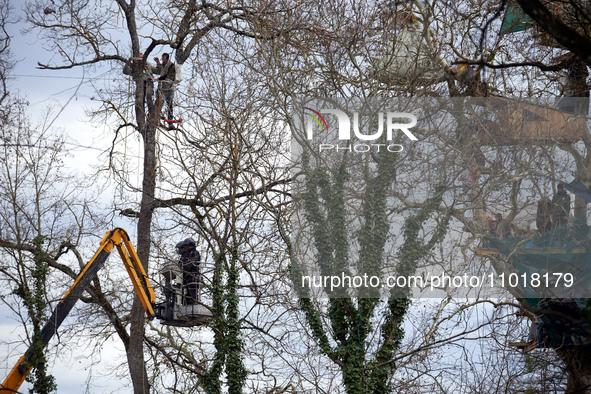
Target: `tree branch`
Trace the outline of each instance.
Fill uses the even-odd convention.
[[[245,191],[231,196],[226,196],[211,201],[207,203],[199,200],[198,197],[191,199],[179,197],[165,200],[155,199],[151,205],[151,209],[162,208],[166,208],[179,205],[190,206],[192,205],[207,208],[216,206],[223,202],[228,201],[233,198],[239,198],[252,196],[265,193],[272,190],[272,188],[278,185],[287,184],[293,180],[289,178],[287,179],[275,181],[254,190]]]
[[[74,62],[70,64],[61,66],[50,66],[46,64],[43,64],[39,62],[37,63],[38,65],[37,69],[59,70],[66,69],[71,69],[75,67],[86,65],[93,64],[103,61],[110,60],[118,60],[124,62],[128,61],[124,57],[117,55],[107,55],[105,56],[98,56],[94,59],[82,62]]]
[[[551,14],[547,8],[538,0],[517,0],[519,4],[526,14],[530,16],[540,26],[556,40],[556,41],[575,54],[584,61],[591,65],[591,40],[567,25],[558,18]]]

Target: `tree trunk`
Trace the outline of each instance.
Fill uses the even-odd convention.
[[[566,394],[578,394],[591,393],[591,350],[590,348],[583,346],[570,347],[572,348],[557,349],[556,351],[558,355],[564,363],[568,376]]]
[[[156,141],[158,105],[150,107],[150,112],[147,123],[139,124],[144,144],[144,160],[141,205],[137,230],[137,250],[138,256],[146,272],[148,273],[151,239],[151,225],[153,213],[153,200],[155,195],[156,163]],[[144,310],[136,294],[132,307],[130,327],[130,344],[127,354],[131,378],[135,394],[146,394],[150,391],[148,376],[146,372],[143,349],[144,327]],[[140,108],[136,105],[137,120],[143,118],[143,103]]]

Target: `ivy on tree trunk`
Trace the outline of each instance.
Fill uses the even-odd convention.
[[[392,292],[387,300],[379,299],[378,289],[364,289],[354,297],[348,295],[345,289],[327,290],[330,296],[326,312],[330,328],[323,323],[322,311],[317,308],[303,287],[296,286],[300,306],[313,336],[321,351],[340,367],[344,386],[348,394],[383,393],[392,390],[389,380],[396,368],[394,358],[404,336],[402,324],[406,312],[411,304],[408,291]],[[312,168],[309,153],[303,152],[302,163],[305,177],[302,197],[305,216],[309,223],[321,276],[350,275],[350,236],[347,229],[347,206],[345,193],[349,174],[347,170],[348,163],[346,153],[332,175],[324,168]],[[366,182],[361,211],[361,228],[355,233],[359,246],[358,268],[363,272],[381,272],[384,259],[384,254],[390,231],[387,202],[391,183],[395,169],[396,154],[381,155],[378,165],[377,174]],[[443,198],[444,186],[436,186],[432,196],[423,205],[419,212],[406,218],[404,228],[404,244],[398,251],[398,275],[408,275],[414,273],[420,260],[427,256],[430,250],[444,239],[453,210],[449,210],[438,223],[433,236],[428,241],[420,236],[425,223],[439,207]],[[381,327],[381,341],[373,357],[367,350],[366,344],[375,329],[372,323],[380,312],[384,316]],[[303,272],[292,254],[290,268],[292,277],[297,277]],[[384,309],[378,307],[386,302]]]
[[[243,361],[243,352],[244,342],[241,336],[240,329],[239,296],[238,292],[239,284],[239,268],[238,261],[239,255],[237,246],[232,246],[229,251],[229,261],[225,253],[221,253],[215,256],[216,271],[212,288],[213,316],[208,326],[214,331],[214,345],[216,349],[215,357],[210,367],[204,375],[203,384],[207,392],[211,394],[218,394],[222,392],[221,374],[225,371],[229,394],[242,394],[248,373]]]
[[[28,315],[33,325],[33,332],[31,348],[33,355],[29,364],[22,367],[26,369],[33,367],[35,372],[28,375],[26,380],[32,383],[32,393],[46,394],[57,391],[56,379],[51,375],[47,374],[47,362],[44,351],[45,345],[41,336],[41,332],[44,324],[45,311],[47,307],[46,296],[46,289],[47,277],[49,273],[49,268],[42,256],[44,252],[42,248],[46,237],[39,235],[33,239],[33,243],[35,250],[33,261],[34,265],[31,270],[31,274],[32,282],[30,286],[25,280],[14,290],[14,294],[21,298],[27,310]]]

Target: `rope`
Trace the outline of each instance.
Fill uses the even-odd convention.
[[[128,79],[128,92],[127,99],[128,97],[128,102],[126,110],[126,117],[125,121],[128,122],[131,102],[131,76],[129,76]],[[123,158],[122,177],[125,182],[125,171],[126,163],[127,143],[128,133],[128,129],[126,126],[125,131],[126,129],[126,134],[124,142],[124,156]],[[121,194],[123,194],[123,182],[121,185]]]
[[[359,352],[361,345],[360,331],[361,319],[361,305],[359,305],[359,320],[357,329],[358,337],[358,348],[356,354],[356,356]]]

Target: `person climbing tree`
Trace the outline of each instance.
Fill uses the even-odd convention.
[[[153,99],[154,87],[153,83],[155,66],[148,63],[146,63],[142,75],[142,79],[144,83],[143,107],[145,111],[145,107],[146,103],[151,103],[148,105],[151,105]],[[132,64],[136,63],[141,63],[143,59],[143,53],[140,53],[139,58],[130,57],[125,64],[123,68],[123,74],[132,76]]]
[[[167,106],[167,120],[173,120],[173,85],[175,81],[175,66],[170,60],[168,53],[162,53],[162,64],[157,56],[154,58],[156,65],[156,70],[161,75],[157,78],[154,78],[154,82],[158,81],[157,98],[157,107],[159,112],[165,102]]]

